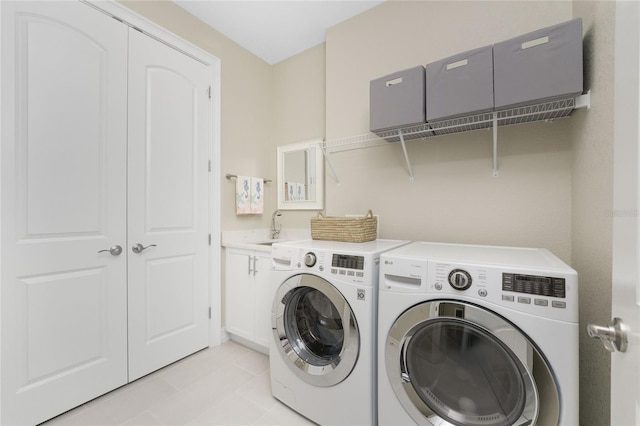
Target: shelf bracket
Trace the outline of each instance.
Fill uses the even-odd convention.
[[[492,118],[493,144],[493,177],[499,177],[498,162],[497,146],[498,144],[498,116],[497,112],[492,113],[493,120]]]
[[[403,130],[398,130],[400,141],[403,151],[409,175],[409,181],[410,183],[414,183],[414,177],[412,169],[408,155],[404,138],[402,131]]]
[[[318,144],[318,145],[322,152],[326,163],[329,167],[336,183],[338,185],[342,184],[341,183],[334,169],[328,154],[326,150],[326,145],[327,144],[323,143]]]
[[[590,109],[591,100],[590,95],[591,90],[588,90],[586,94],[583,94],[575,98],[575,107],[576,109],[581,108],[585,108]]]

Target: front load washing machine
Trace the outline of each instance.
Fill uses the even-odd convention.
[[[376,421],[375,397],[377,366],[376,362],[377,340],[376,324],[377,288],[379,276],[379,257],[381,253],[408,243],[407,241],[379,240],[363,243],[347,243],[313,240],[277,243],[272,246],[273,266],[272,275],[278,286],[273,304],[272,317],[273,337],[270,346],[270,368],[272,393],[276,398],[311,420],[322,425],[374,425]]]
[[[415,242],[381,255],[379,299],[378,416],[380,425],[457,425],[461,426],[556,425],[578,425],[578,286],[577,273],[546,249],[479,246]]]

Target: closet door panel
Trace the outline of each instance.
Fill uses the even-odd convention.
[[[129,379],[133,380],[208,346],[209,317],[208,260],[208,126],[209,103],[208,94],[209,70],[202,63],[135,30],[130,30],[129,107],[129,267]],[[134,244],[142,244],[143,251],[136,253],[132,250]]]
[[[2,2],[2,61],[1,228],[1,324],[2,424],[38,423],[126,383],[126,258],[100,251],[126,242],[126,151],[127,29],[123,24],[79,2]]]
[[[29,48],[22,57],[26,78],[22,81],[20,97],[24,99],[21,124],[21,129],[29,132],[20,142],[20,156],[19,173],[23,178],[19,194],[21,206],[26,212],[23,232],[30,237],[57,234],[99,233],[105,223],[100,223],[101,197],[105,191],[100,164],[101,154],[104,150],[105,137],[101,123],[105,121],[105,91],[107,83],[101,62],[106,52],[85,34],[61,25],[54,25],[46,20],[32,18],[23,23]],[[65,62],[62,58],[71,58],[74,62]]]
[[[147,130],[146,149],[148,156],[146,160],[147,178],[146,216],[145,223],[147,233],[175,231],[194,231],[197,208],[195,203],[197,176],[194,172],[196,166],[195,157],[198,147],[197,120],[196,112],[198,97],[193,83],[176,71],[154,66],[147,68],[146,77],[148,90],[146,96],[148,126]]]

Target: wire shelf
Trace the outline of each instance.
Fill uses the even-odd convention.
[[[489,112],[475,115],[449,119],[430,123],[434,131],[435,135],[442,135],[462,132],[466,132],[493,127],[493,112]]]
[[[433,132],[431,130],[430,123],[426,123],[407,127],[401,129],[403,136],[405,140],[421,139],[425,139],[427,137],[433,136]],[[377,137],[385,139],[388,142],[399,142],[400,140],[399,133],[398,129],[377,132]]]
[[[537,121],[547,121],[562,118],[569,116],[576,107],[576,101],[574,97],[568,99],[558,100],[534,105],[530,105],[499,111],[497,113],[498,125],[503,126],[519,124]]]
[[[410,182],[414,181],[413,173],[406,147],[405,142],[410,140],[423,139],[450,134],[474,131],[484,129],[493,129],[493,175],[498,177],[497,140],[497,128],[507,126],[539,121],[551,121],[569,116],[574,109],[581,108],[590,108],[590,91],[580,96],[525,105],[501,110],[470,115],[383,131],[361,135],[328,140],[321,143],[320,146],[330,167],[334,170],[326,154],[386,145],[397,142],[402,146]],[[339,183],[337,176],[334,171],[335,181]]]
[[[574,109],[581,107],[584,102],[579,106],[575,97],[563,99],[544,102],[536,104],[516,107],[502,110],[471,115],[395,129],[342,138],[332,139],[324,142],[323,147],[330,153],[381,146],[390,143],[401,141],[400,131],[404,140],[426,139],[430,137],[493,128],[494,113],[497,117],[497,126],[507,126],[531,122],[555,120],[569,116]],[[589,104],[588,99],[585,106]]]

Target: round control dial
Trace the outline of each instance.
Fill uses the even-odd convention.
[[[311,252],[308,253],[304,255],[304,262],[307,267],[312,267],[316,264],[317,258],[315,254]]]
[[[454,289],[459,290],[464,290],[468,289],[471,285],[472,279],[469,273],[461,269],[456,269],[451,271],[448,278],[449,283]]]

